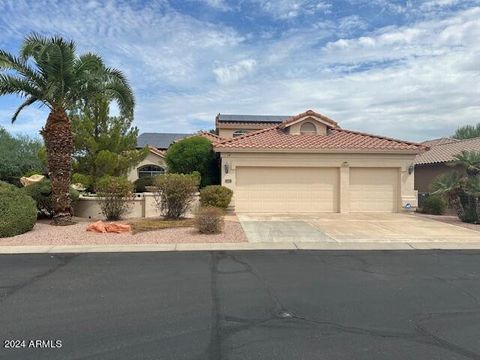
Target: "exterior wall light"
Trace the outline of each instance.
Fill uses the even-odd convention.
[[[225,174],[228,174],[229,172],[230,167],[228,163],[225,163],[224,166],[224,170]]]
[[[411,164],[408,168],[408,172],[410,176],[414,171],[414,164]]]

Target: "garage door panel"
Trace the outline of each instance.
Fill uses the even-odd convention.
[[[350,195],[350,212],[396,212],[398,200],[398,169],[394,168],[350,168],[350,185],[349,189]]]
[[[339,177],[337,168],[285,168],[273,167],[269,168],[239,167],[236,170],[236,179],[235,204],[237,212],[271,212],[275,213],[326,212],[338,212],[338,191]]]

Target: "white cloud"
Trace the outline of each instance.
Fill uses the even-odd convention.
[[[311,15],[317,13],[324,13],[329,12],[332,6],[329,2],[318,0],[249,0],[258,5],[265,12],[278,19],[287,19],[294,18],[300,15],[305,14]]]
[[[226,0],[189,0],[187,1],[202,3],[212,8],[223,11],[229,11],[233,9],[232,6],[229,5]]]
[[[143,131],[181,132],[213,127],[214,116],[219,112],[229,113],[293,114],[312,108],[336,119],[344,127],[415,140],[450,134],[460,124],[480,122],[480,73],[480,7],[444,12],[439,16],[434,16],[434,10],[426,17],[414,18],[403,26],[391,26],[366,32],[365,19],[354,16],[315,22],[294,22],[295,18],[310,11],[325,12],[334,8],[296,7],[301,1],[261,1],[260,6],[275,18],[291,19],[282,31],[265,36],[241,32],[219,22],[202,20],[174,11],[167,2],[160,0],[134,6],[123,0],[90,1],[88,13],[80,0],[72,0],[68,6],[57,6],[55,0],[39,0],[35,2],[24,0],[0,2],[0,47],[19,42],[27,30],[63,34],[76,40],[81,51],[91,50],[100,53],[108,63],[125,71],[133,84],[137,95],[136,124]],[[45,121],[45,114],[34,109],[25,113],[11,129],[22,131],[38,131]],[[0,98],[0,124],[6,124],[15,108]],[[393,12],[414,11],[408,3],[401,9],[394,8],[395,3],[384,0],[375,0],[380,8]],[[363,3],[357,6],[370,6],[366,0],[349,0]],[[307,5],[328,3],[302,1]]]
[[[256,61],[253,59],[245,59],[238,62],[232,65],[226,66],[217,67],[213,69],[213,73],[214,73],[218,82],[222,84],[228,84],[239,80],[245,77],[253,72],[256,66]]]

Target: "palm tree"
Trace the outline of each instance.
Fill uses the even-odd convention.
[[[456,210],[458,216],[462,221],[465,217],[465,210],[461,201],[460,197],[463,192],[463,190],[466,179],[457,172],[452,172],[444,174],[438,177],[432,185],[432,190],[431,194],[434,195],[438,194],[446,197],[449,205]]]
[[[74,142],[70,120],[66,112],[80,102],[102,93],[117,102],[123,115],[128,116],[133,115],[134,99],[132,91],[124,75],[118,70],[105,67],[100,57],[90,53],[77,57],[75,44],[60,37],[49,38],[36,34],[25,37],[18,57],[0,49],[0,95],[15,94],[25,99],[13,115],[12,124],[23,109],[37,102],[49,108],[50,112],[45,125],[41,131],[45,142],[49,172],[52,183],[52,200],[54,211],[53,224],[58,225],[72,224],[72,212],[69,192],[72,164],[71,156],[74,148]]]
[[[453,165],[453,166],[457,165],[463,167],[469,177],[475,177],[480,174],[480,152],[472,150],[473,151],[463,150],[461,153],[454,156],[454,161],[449,164]]]

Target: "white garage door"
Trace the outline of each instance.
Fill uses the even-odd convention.
[[[236,172],[235,207],[237,212],[297,213],[320,212],[338,212],[339,168],[290,168],[268,167],[237,167]]]
[[[399,174],[398,169],[392,168],[350,168],[350,212],[397,212],[398,208],[398,178]]]

